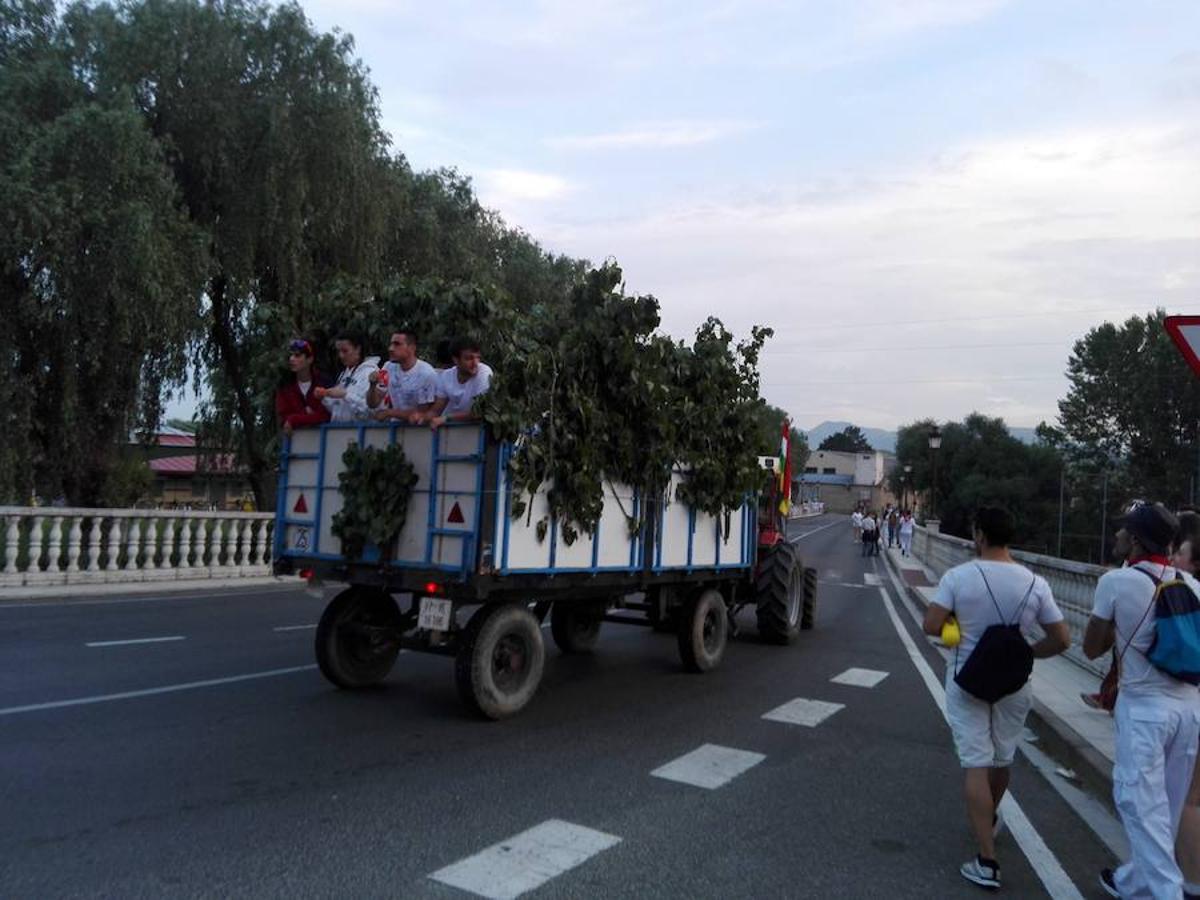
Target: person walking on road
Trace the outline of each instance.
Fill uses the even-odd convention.
[[[902,556],[906,557],[911,554],[911,548],[915,527],[915,523],[912,514],[910,510],[905,510],[902,515],[898,527],[898,531],[900,547],[902,552]]]
[[[864,516],[861,510],[856,508],[851,516],[852,532],[852,539],[855,544],[861,543]]]
[[[974,538],[979,560],[952,568],[942,576],[935,598],[927,609],[923,627],[926,634],[939,635],[951,614],[956,618],[962,635],[946,677],[946,716],[962,768],[968,820],[978,846],[978,856],[960,866],[960,875],[975,884],[995,890],[1000,884],[1000,870],[995,851],[995,837],[1003,826],[999,807],[1010,782],[1010,769],[1031,703],[1030,675],[1034,658],[1047,658],[1064,652],[1071,644],[1068,629],[1046,581],[1015,561],[1008,550],[1015,536],[1014,518],[1004,509],[980,508],[974,517]],[[1021,633],[1037,623],[1046,635],[1031,646]]]
[[[890,549],[898,543],[899,533],[899,526],[901,517],[898,508],[893,507],[888,516],[888,548]]]
[[[1099,883],[1111,897],[1181,898],[1185,882],[1174,849],[1183,807],[1194,772],[1200,729],[1200,693],[1194,685],[1170,675],[1149,660],[1158,630],[1155,609],[1159,584],[1179,578],[1195,593],[1200,593],[1200,583],[1173,565],[1168,553],[1178,529],[1178,521],[1162,504],[1137,503],[1118,521],[1117,552],[1128,550],[1127,566],[1104,574],[1098,581],[1082,649],[1093,660],[1117,646],[1119,663],[1119,689],[1115,707],[1115,755],[1112,793],[1129,841],[1131,859],[1115,870],[1103,869]]]
[[[861,555],[864,557],[871,555],[876,535],[877,522],[869,511],[863,516],[860,528],[862,550]]]

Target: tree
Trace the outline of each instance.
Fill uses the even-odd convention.
[[[873,448],[859,427],[851,425],[841,431],[828,436],[820,445],[818,449],[839,452],[871,452]]]
[[[1176,505],[1197,497],[1200,456],[1200,383],[1171,342],[1163,326],[1164,310],[1131,318],[1122,325],[1106,323],[1090,330],[1075,346],[1068,362],[1069,394],[1058,404],[1062,439],[1073,458],[1096,470],[1118,470],[1127,465],[1126,491],[1135,491],[1144,497]],[[1129,498],[1114,495],[1117,501]]]
[[[161,149],[125,97],[103,90],[91,70],[81,64],[89,49],[89,34],[58,24],[51,4],[30,2],[0,6],[0,183],[0,352],[6,373],[0,393],[5,438],[0,455],[0,498],[25,502],[33,491],[91,505],[114,493],[105,483],[116,474],[117,454],[133,429],[152,430],[161,415],[164,389],[181,382],[186,370],[187,347],[200,325],[198,278],[203,263],[204,245],[179,208],[179,197]]]

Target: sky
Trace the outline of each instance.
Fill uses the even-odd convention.
[[[1071,346],[1092,327],[1158,308],[1200,314],[1200,4],[1191,0],[1036,0],[930,0],[589,2],[419,3],[406,0],[300,0],[316,28],[350,32],[378,90],[384,126],[416,169],[455,167],[472,178],[482,201],[555,253],[622,264],[627,290],[659,298],[665,332],[686,339],[711,314],[742,336],[756,323],[776,329],[762,360],[762,394],[807,428],[829,418],[888,429],[926,416],[951,421],[977,410],[1025,427],[1055,418]]]

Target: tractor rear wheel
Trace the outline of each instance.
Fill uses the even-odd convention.
[[[763,552],[756,582],[756,613],[758,630],[761,637],[771,643],[785,645],[794,641],[801,627],[804,598],[804,570],[793,546],[784,540]]]

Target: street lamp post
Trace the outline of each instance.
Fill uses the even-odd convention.
[[[904,489],[902,499],[902,507],[908,510],[908,506],[906,502],[907,492],[911,487],[913,466],[910,464],[906,464],[903,468],[904,474],[903,478],[904,484]]]
[[[936,508],[937,478],[938,469],[937,464],[938,452],[942,443],[942,434],[939,427],[935,424],[929,432],[928,445],[931,451],[932,461],[932,487],[930,509],[930,518],[936,518],[937,513]]]

